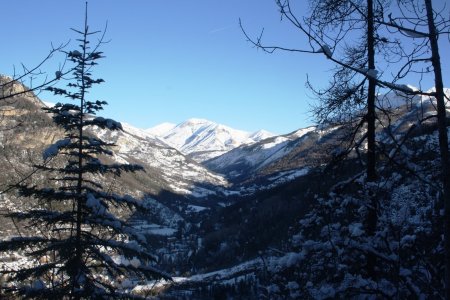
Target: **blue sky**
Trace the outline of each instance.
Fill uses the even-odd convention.
[[[240,17],[249,33],[256,36],[264,26],[267,43],[301,47],[306,40],[287,23],[281,23],[274,0],[183,0],[138,0],[128,1],[90,0],[89,5],[89,22],[92,29],[103,29],[108,20],[107,38],[111,41],[102,47],[106,57],[94,71],[94,75],[103,78],[106,82],[92,90],[91,98],[109,101],[109,105],[102,114],[141,128],[148,128],[163,122],[178,123],[192,117],[207,119],[239,129],[250,131],[264,129],[277,133],[286,133],[313,123],[309,109],[314,100],[305,86],[307,74],[314,84],[325,86],[332,64],[320,55],[282,53],[268,54],[256,49],[247,42],[238,25]],[[83,20],[84,1],[74,0],[59,1],[55,0],[16,0],[2,3],[2,46],[0,50],[0,73],[12,74],[13,65],[33,65],[49,51],[50,43],[59,44],[77,37],[69,28],[81,28]],[[60,58],[56,58],[42,69],[52,74],[57,68]],[[59,101],[48,94],[40,94],[44,100]]]

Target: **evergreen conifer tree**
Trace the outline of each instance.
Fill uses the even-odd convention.
[[[68,298],[73,299],[90,298],[133,297],[128,295],[115,284],[115,279],[121,275],[132,278],[151,279],[171,279],[168,275],[151,266],[156,258],[148,252],[145,237],[134,230],[114,212],[121,208],[147,210],[145,203],[128,196],[123,196],[105,192],[99,179],[108,174],[119,175],[123,172],[133,172],[142,170],[141,166],[128,164],[105,164],[103,158],[113,154],[108,148],[113,145],[87,133],[87,129],[94,127],[110,130],[122,130],[121,124],[113,120],[95,116],[107,103],[103,101],[91,101],[87,99],[88,92],[94,85],[102,83],[103,79],[94,79],[91,70],[103,56],[99,49],[103,41],[103,37],[92,47],[88,38],[100,32],[90,32],[87,22],[87,4],[84,28],[80,31],[74,30],[79,36],[79,49],[68,52],[68,60],[75,64],[73,78],[68,85],[67,89],[54,87],[46,88],[53,93],[70,99],[72,103],[58,103],[53,107],[45,109],[52,115],[54,122],[65,130],[65,137],[48,147],[43,154],[45,160],[55,157],[63,157],[64,164],[57,163],[40,167],[55,184],[53,187],[21,185],[19,189],[22,195],[37,200],[38,206],[23,212],[10,214],[10,216],[23,222],[31,228],[38,229],[33,234],[11,238],[0,242],[0,251],[23,251],[29,259],[25,265],[14,269],[0,271],[9,274],[11,284],[2,287],[3,293],[34,298]]]

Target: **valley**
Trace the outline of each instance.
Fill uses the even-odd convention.
[[[446,1],[430,0],[386,1],[287,1],[134,1],[37,1],[18,0],[1,2],[4,33],[0,64],[0,299],[100,299],[217,300],[352,299],[357,300],[450,299],[450,91],[449,87],[450,7]]]
[[[94,126],[88,134],[113,144],[113,156],[101,158],[107,162],[142,165],[145,171],[116,177],[98,175],[110,193],[134,195],[151,208],[150,213],[135,212],[121,215],[136,232],[145,236],[158,260],[158,267],[172,275],[175,281],[144,282],[131,278],[121,283],[121,287],[142,295],[161,290],[160,299],[175,299],[186,298],[206,299],[220,295],[252,297],[263,294],[275,298],[281,295],[289,295],[294,298],[303,289],[288,278],[301,276],[293,271],[308,255],[304,238],[313,231],[303,232],[307,226],[303,226],[320,201],[341,195],[332,191],[345,183],[358,184],[365,167],[361,159],[365,151],[364,143],[347,153],[345,159],[334,162],[333,157],[349,148],[346,139],[349,133],[344,127],[323,125],[304,128],[287,134],[276,136],[263,131],[252,134],[236,130],[206,120],[192,119],[178,125],[164,124],[152,129],[139,129],[127,124],[122,124],[123,130],[112,133]],[[49,184],[49,179],[32,167],[48,163],[43,157],[43,152],[62,137],[62,132],[52,124],[50,116],[40,110],[45,104],[32,94],[14,98],[7,106],[2,106],[1,130],[1,212],[19,212],[33,203],[23,200],[10,186],[22,180],[34,185]],[[434,162],[433,146],[437,145],[434,122],[417,123],[419,119],[432,113],[434,104],[432,99],[418,96],[407,101],[399,95],[390,94],[380,99],[380,104],[391,109],[389,126],[377,128],[377,139],[384,145],[386,156],[381,160],[387,162],[395,155],[405,155],[414,151],[416,156],[415,166],[426,180],[432,180],[433,170],[426,168],[427,162]],[[409,194],[417,181],[404,170],[391,171],[387,163],[380,171],[396,199],[392,204],[403,202],[401,193]],[[3,237],[29,230],[3,216],[0,229]],[[404,135],[406,131],[414,133],[412,140],[398,149],[390,137]],[[19,253],[7,265],[18,263],[23,259]],[[317,298],[325,298],[326,291],[316,290]],[[428,144],[422,152],[415,150],[422,143]],[[422,185],[415,190],[420,194],[427,187]],[[351,196],[344,196],[345,201],[351,201]],[[269,280],[269,276],[275,276],[276,280]],[[424,135],[431,133],[431,139]]]

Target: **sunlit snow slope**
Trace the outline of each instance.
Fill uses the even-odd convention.
[[[168,144],[197,161],[201,162],[223,154],[243,144],[251,144],[272,136],[273,134],[263,130],[251,133],[235,129],[203,119],[198,119],[192,118],[175,126],[169,123],[163,123],[145,131],[159,137]]]

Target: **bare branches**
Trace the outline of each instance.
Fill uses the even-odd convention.
[[[239,19],[239,25],[248,42],[252,43],[255,47],[264,51],[264,52],[271,53],[275,52],[277,50],[287,51],[289,52],[310,53],[320,53],[322,52],[311,50],[301,49],[289,48],[278,46],[271,46],[263,45],[262,43],[262,39],[264,31],[264,29],[262,29],[260,34],[256,39],[252,39],[247,33],[243,27],[241,19]]]
[[[33,68],[29,68],[22,64],[22,72],[18,72],[14,71],[11,77],[3,76],[0,77],[0,103],[4,100],[13,98],[13,97],[33,92],[38,91],[45,87],[53,84],[69,73],[72,70],[64,70],[65,62],[62,65],[51,77],[41,70],[44,65],[52,59],[55,54],[62,53],[64,48],[70,43],[68,42],[55,47],[51,44],[51,49],[47,55],[38,63]],[[34,83],[34,82],[38,76],[40,77],[45,76],[38,84]],[[21,88],[15,88],[20,84]],[[28,79],[28,88],[26,83]]]
[[[126,195],[118,195],[103,191],[103,185],[100,181],[106,176],[119,176],[124,172],[141,171],[142,167],[134,164],[104,163],[105,156],[112,156],[111,143],[103,141],[100,137],[91,137],[87,130],[93,126],[108,130],[122,130],[122,125],[114,120],[93,116],[107,104],[105,101],[88,101],[89,90],[95,85],[102,83],[103,79],[93,77],[91,70],[103,56],[98,47],[104,43],[104,33],[98,40],[97,44],[92,45],[89,40],[98,31],[90,31],[87,22],[87,4],[83,30],[75,30],[79,35],[77,49],[66,52],[67,61],[73,63],[74,67],[64,74],[61,70],[54,76],[59,79],[70,71],[72,79],[65,87],[46,86],[46,89],[57,95],[69,98],[73,102],[65,104],[58,103],[53,107],[45,109],[51,116],[55,124],[64,129],[64,138],[56,141],[43,152],[44,165],[40,165],[25,178],[29,178],[39,170],[48,174],[46,182],[32,185],[24,181],[19,182],[17,189],[22,197],[30,198],[40,206],[9,215],[25,222],[29,229],[35,229],[30,235],[49,237],[49,243],[36,247],[27,240],[23,241],[29,245],[24,253],[33,262],[47,257],[52,264],[47,271],[52,274],[45,278],[41,277],[39,266],[31,265],[25,274],[21,274],[21,270],[11,269],[13,280],[27,279],[31,282],[37,279],[43,280],[40,296],[47,294],[51,298],[58,298],[62,294],[74,298],[89,298],[97,293],[114,295],[117,288],[121,294],[126,292],[113,284],[116,274],[138,275],[142,278],[171,279],[166,273],[158,271],[149,263],[155,257],[147,251],[147,241],[145,236],[127,223],[126,217],[117,213],[116,209],[124,210],[128,213],[138,210],[147,212],[150,207],[143,202]],[[139,262],[129,266],[114,261],[115,255],[129,258],[136,256]],[[18,246],[10,241],[2,241],[5,246],[17,251]],[[16,291],[29,296],[27,291]],[[55,156],[62,159],[56,159],[49,163]],[[54,274],[61,274],[59,280]]]
[[[384,79],[388,73],[379,74],[373,76],[369,69],[362,67],[362,64],[355,64],[351,61],[345,60],[348,55],[348,46],[346,40],[348,36],[354,41],[358,40],[355,36],[356,31],[361,30],[366,22],[366,13],[360,1],[349,1],[345,0],[335,1],[315,1],[311,15],[307,18],[299,19],[293,11],[289,0],[276,0],[282,20],[287,19],[307,40],[310,48],[296,48],[265,44],[263,40],[264,29],[257,37],[252,38],[245,29],[240,19],[239,22],[240,27],[247,40],[255,47],[269,53],[280,51],[299,53],[322,54],[338,66],[351,70],[357,74],[375,80],[377,86],[395,90],[410,95],[423,95],[434,96],[434,92],[427,92],[420,90],[412,90],[401,84],[396,84],[397,81],[405,78],[406,74],[428,72],[429,68],[424,67],[419,70],[414,69],[415,65],[429,62],[429,57],[422,57],[429,49],[424,41],[411,51],[404,49],[398,42],[394,42],[393,47],[389,48],[390,55],[397,51],[396,58],[392,57],[391,63],[399,63],[403,64],[390,79]],[[385,25],[402,33],[427,36],[422,31],[411,29],[397,23],[404,24],[396,17],[394,23],[385,21],[383,3],[379,2],[375,14],[375,22],[377,26]],[[380,47],[383,43],[391,43],[388,38],[377,39],[376,47]],[[343,56],[338,56],[339,52],[343,52]]]

